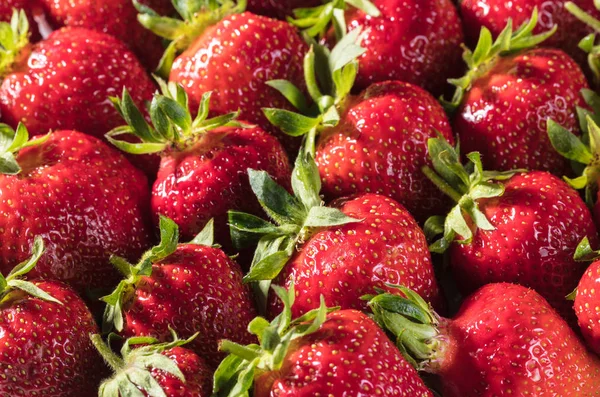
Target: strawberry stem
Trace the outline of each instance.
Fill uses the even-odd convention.
[[[97,350],[105,361],[113,371],[117,372],[125,368],[125,364],[124,360],[114,353],[106,343],[105,344],[100,334],[90,334],[90,339],[92,343]]]

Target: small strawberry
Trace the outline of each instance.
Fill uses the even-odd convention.
[[[247,169],[252,168],[264,170],[275,177],[280,183],[288,183],[290,173],[288,160],[284,150],[276,139],[259,128],[235,121],[238,113],[232,113],[212,118],[207,118],[212,97],[209,92],[204,95],[195,120],[188,111],[188,97],[182,87],[172,83],[163,86],[164,95],[156,95],[150,106],[150,114],[153,121],[153,128],[147,123],[126,91],[121,100],[114,98],[114,103],[128,124],[107,133],[108,139],[119,148],[129,153],[160,153],[162,160],[152,194],[152,214],[157,224],[160,213],[172,219],[178,224],[184,239],[191,239],[201,230],[209,219],[215,218],[217,238],[228,246],[229,237],[227,224],[227,211],[231,209],[247,211],[257,215],[263,214],[258,201],[253,198],[247,178]],[[133,144],[120,140],[123,135],[135,135],[143,143]]]
[[[97,333],[98,329],[89,310],[75,292],[61,282],[40,280],[23,281],[19,278],[32,270],[44,254],[43,238],[36,237],[32,248],[31,257],[20,264],[4,277],[0,275],[0,384],[0,394],[4,396],[36,396],[53,397],[94,395],[102,377],[105,373],[103,364],[88,337],[89,333]]]
[[[464,301],[458,313],[451,319],[439,318],[417,294],[405,288],[401,288],[407,298],[385,293],[372,298],[369,303],[374,313],[375,320],[397,337],[396,344],[421,370],[440,375],[444,397],[545,396],[600,396],[600,360],[589,352],[570,327],[538,293],[525,287],[512,284],[501,283],[486,285]]]
[[[295,28],[287,23],[243,11],[246,2],[218,1],[191,0],[182,2],[186,5],[177,9],[183,20],[161,17],[147,10],[138,17],[144,25],[159,35],[172,41],[164,55],[159,72],[171,81],[182,85],[190,97],[190,108],[195,112],[205,92],[213,92],[211,115],[240,111],[240,118],[257,124],[264,129],[275,134],[280,138],[285,138],[284,144],[291,153],[299,146],[270,125],[260,108],[286,106],[284,97],[265,83],[271,79],[284,79],[299,85],[303,82],[302,59],[308,48]]]
[[[457,90],[449,107],[456,112],[454,119],[454,131],[460,138],[460,143],[465,152],[477,151],[481,153],[483,163],[486,168],[498,170],[507,170],[518,168],[549,171],[558,175],[568,173],[569,165],[553,148],[546,132],[547,120],[551,119],[563,125],[574,134],[579,134],[576,108],[584,104],[579,94],[582,89],[587,88],[587,82],[580,68],[566,53],[556,49],[526,49],[542,42],[557,29],[535,36],[531,36],[538,22],[537,8],[527,23],[513,33],[510,22],[493,44],[490,31],[483,27],[477,48],[473,51],[465,50],[464,58],[470,70],[463,78],[452,80]]]
[[[270,17],[283,19],[288,16],[291,16],[294,9],[302,7],[303,8],[316,6],[322,3],[321,0],[248,0],[247,10],[253,13]]]
[[[119,356],[113,352],[109,346],[105,344],[98,333],[90,336],[94,345],[114,372],[112,376],[101,384],[98,393],[98,397],[153,396],[176,397],[211,397],[212,372],[203,359],[187,348],[182,347],[191,341],[196,335],[186,340],[179,340],[173,332],[174,340],[170,342],[160,343],[155,338],[141,337],[128,338],[124,343]]]
[[[151,234],[147,217],[149,202],[147,182],[143,174],[137,170],[117,151],[91,136],[72,131],[59,131],[28,142],[28,131],[21,123],[15,132],[8,125],[0,124],[0,214],[0,271],[7,273],[13,264],[26,258],[34,236],[40,235],[46,243],[47,253],[31,273],[32,277],[56,279],[69,284],[79,292],[92,288],[113,288],[118,281],[118,273],[110,266],[109,257],[113,252],[131,258],[140,254],[151,245]]]
[[[462,70],[460,54],[463,37],[462,27],[456,9],[451,0],[351,0],[329,0],[323,5],[310,9],[300,9],[295,12],[296,19],[293,23],[302,28],[311,36],[322,34],[333,20],[336,29],[330,29],[326,37],[330,43],[335,42],[335,36],[339,40],[346,30],[362,29],[365,33],[364,45],[367,50],[360,58],[360,66],[357,77],[356,90],[362,90],[374,83],[392,80],[398,80],[419,86],[437,95],[443,94],[447,79],[461,74]]]
[[[456,204],[446,217],[432,217],[426,224],[425,231],[431,235],[443,232],[443,237],[431,246],[432,251],[441,253],[449,248],[450,266],[462,292],[468,294],[487,283],[504,282],[517,283],[534,289],[546,299],[567,319],[573,319],[572,309],[564,297],[575,288],[585,269],[585,265],[572,259],[578,244],[585,236],[589,238],[593,246],[598,245],[597,231],[589,210],[578,194],[563,181],[549,173],[540,171],[522,172],[484,172],[479,153],[475,152],[467,154],[470,164],[464,167],[460,164],[458,153],[441,139],[432,139],[429,144],[435,171],[425,167],[424,172],[439,186],[442,191],[452,197]]]
[[[249,330],[258,337],[261,345],[242,346],[227,340],[221,341],[220,348],[231,354],[222,362],[215,375],[214,396],[247,395],[251,390],[254,397],[283,396],[309,397],[316,396],[392,396],[433,397],[432,393],[382,330],[367,315],[355,310],[328,311],[322,300],[320,307],[292,320],[291,308],[295,294],[292,288],[289,292],[277,287],[276,293],[285,304],[285,311],[270,323],[258,316],[249,326]]]
[[[260,238],[253,262],[245,281],[258,282],[257,286],[263,294],[271,279],[277,285],[289,287],[293,285],[298,296],[292,310],[295,317],[317,307],[321,295],[328,306],[339,306],[345,309],[366,309],[365,303],[359,298],[376,287],[387,289],[386,283],[406,283],[419,291],[437,307],[443,306],[424,234],[410,214],[397,202],[384,196],[373,194],[365,194],[337,201],[330,207],[324,207],[319,195],[320,183],[316,165],[309,156],[299,155],[292,178],[293,196],[280,187],[264,172],[250,171],[250,183],[266,212],[275,222],[269,223],[253,216],[236,212],[229,213],[233,240],[242,247],[246,241],[255,241]],[[282,310],[272,294],[268,310],[271,318]]]
[[[113,256],[110,261],[123,273],[124,278],[112,294],[101,299],[107,303],[105,314],[105,330],[113,326],[124,336],[150,336],[164,342],[170,338],[170,328],[186,339],[199,331],[200,335],[187,345],[212,366],[216,366],[222,357],[217,350],[217,341],[222,338],[229,338],[242,343],[248,343],[253,340],[244,330],[255,315],[255,310],[247,287],[242,284],[242,273],[240,267],[221,250],[212,246],[212,222],[191,243],[177,244],[179,236],[177,225],[167,218],[161,217],[160,226],[161,240],[160,244],[144,254],[137,265],[131,265],[124,258]]]

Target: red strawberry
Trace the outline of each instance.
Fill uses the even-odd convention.
[[[5,161],[0,169],[0,212],[5,215],[0,218],[0,271],[7,272],[14,263],[23,260],[27,255],[34,236],[42,236],[47,246],[47,253],[31,273],[32,277],[52,278],[66,282],[80,292],[90,288],[112,288],[119,279],[109,262],[110,253],[115,253],[131,258],[141,254],[151,243],[147,214],[149,201],[147,183],[143,174],[130,165],[122,155],[97,139],[81,133],[70,131],[60,131],[27,143],[28,135],[24,126],[20,125],[16,132],[1,123],[2,144],[0,151]]]
[[[339,306],[345,309],[363,309],[367,307],[360,297],[377,287],[387,290],[386,283],[405,283],[420,291],[437,307],[443,306],[424,235],[413,218],[400,204],[384,196],[367,194],[336,202],[332,207],[323,207],[319,194],[320,183],[317,169],[312,159],[300,155],[296,163],[292,183],[296,195],[292,196],[279,186],[263,172],[250,171],[250,182],[256,195],[275,225],[246,214],[231,212],[230,219],[233,240],[241,246],[246,239],[251,240],[261,237],[251,269],[244,280],[259,282],[262,292],[269,280],[286,287],[293,285],[298,296],[292,311],[295,317],[317,307],[321,293],[327,306]],[[270,317],[277,315],[281,308],[271,295]]]
[[[576,107],[584,105],[579,91],[587,87],[585,76],[575,62],[564,52],[554,49],[535,49],[513,53],[515,51],[542,41],[551,31],[541,36],[529,36],[537,23],[537,13],[534,13],[529,23],[512,34],[512,25],[507,26],[501,37],[492,45],[489,31],[484,29],[477,49],[473,52],[466,50],[465,57],[470,70],[464,78],[452,81],[458,87],[453,104],[458,107],[454,121],[454,131],[460,138],[461,146],[465,152],[480,151],[485,168],[500,170],[523,168],[549,171],[558,175],[568,173],[569,163],[555,153],[546,133],[547,120],[551,119],[563,125],[574,134],[579,134]]]
[[[588,12],[592,5],[587,3],[580,5],[584,8],[579,7],[576,3],[570,1],[565,3],[565,7],[570,13],[584,24],[588,25],[588,30],[593,30],[594,32],[582,38],[579,44],[578,48],[588,54],[588,66],[595,84],[596,88],[600,87],[600,45],[597,44],[596,36],[600,31],[600,3],[594,2],[594,7],[597,8],[589,13]],[[571,52],[575,51],[574,47],[570,45]],[[580,57],[584,55],[579,51],[578,54]],[[575,57],[579,62],[579,57]]]
[[[501,283],[487,285],[465,300],[459,312],[451,319],[440,318],[429,310],[425,302],[412,291],[403,289],[408,299],[389,294],[375,296],[370,302],[377,321],[398,337],[397,344],[412,357],[423,370],[441,376],[444,397],[541,396],[600,396],[600,360],[588,351],[568,325],[539,294],[534,291],[518,285]]]
[[[60,282],[39,280],[25,281],[18,278],[31,270],[43,254],[43,240],[36,237],[32,250],[32,257],[19,265],[4,277],[0,275],[2,282],[0,313],[0,394],[6,396],[42,396],[46,397],[79,396],[93,396],[105,371],[102,361],[97,354],[88,337],[89,333],[97,333],[98,329],[89,310],[75,292]]]
[[[215,367],[223,357],[217,351],[217,341],[222,338],[229,338],[242,343],[250,343],[252,339],[245,329],[255,315],[255,310],[247,287],[242,284],[242,273],[240,267],[221,250],[212,246],[212,223],[190,243],[177,245],[179,235],[177,225],[172,221],[162,216],[160,224],[161,244],[144,254],[136,266],[130,265],[124,258],[116,257],[110,259],[125,277],[111,295],[101,298],[108,304],[105,314],[108,326],[113,325],[123,336],[150,336],[164,342],[170,338],[170,328],[186,339],[197,332],[201,334],[187,346]]]
[[[297,8],[313,7],[321,4],[321,0],[248,0],[247,10],[256,14],[268,16],[274,18],[280,18],[282,19],[288,16],[292,15],[292,11]]]
[[[467,294],[485,284],[497,282],[511,282],[533,288],[543,296],[567,319],[573,319],[572,309],[564,297],[574,289],[586,266],[572,259],[578,244],[585,236],[589,238],[593,246],[598,245],[598,236],[590,211],[577,193],[564,182],[547,172],[535,171],[520,173],[497,173],[483,171],[478,152],[466,155],[472,163],[465,167],[460,166],[457,153],[448,145],[437,139],[431,139],[430,149],[438,175],[426,168],[427,174],[448,194],[458,203],[445,218],[433,218],[428,221],[426,231],[444,232],[444,237],[431,247],[436,252],[442,252],[449,247],[451,269],[463,293]]]
[[[574,308],[578,321],[581,332],[588,345],[596,354],[600,354],[600,302],[597,296],[597,291],[600,291],[599,285],[600,281],[600,261],[594,261],[586,271],[579,282],[576,291],[569,297],[574,298]]]
[[[113,376],[102,383],[98,392],[99,397],[131,396],[139,395],[141,390],[143,396],[154,396],[207,397],[211,396],[212,372],[203,359],[187,348],[180,347],[190,342],[191,338],[187,340],[180,340],[176,338],[171,342],[159,343],[156,339],[143,337],[133,338],[126,340],[121,350],[121,356],[114,353],[102,340],[100,335],[96,334],[91,336],[92,341],[105,360],[114,371]]]
[[[352,395],[377,396],[396,396],[433,397],[432,393],[382,330],[366,315],[356,310],[342,310],[328,313],[323,303],[320,308],[292,321],[290,307],[293,302],[294,293],[291,289],[289,293],[281,288],[276,291],[286,305],[286,311],[270,324],[262,318],[257,318],[251,323],[250,330],[261,340],[261,345],[240,346],[229,341],[221,341],[221,349],[231,353],[222,363],[215,375],[214,391],[216,395],[227,395],[233,389],[241,394],[252,389],[254,397],[280,396],[348,396]]]
[[[164,57],[161,73],[171,81],[182,85],[188,94],[192,111],[197,109],[205,92],[213,92],[211,116],[240,110],[240,118],[257,124],[262,128],[275,134],[280,138],[286,138],[285,145],[291,153],[298,145],[270,125],[260,108],[285,106],[284,97],[265,83],[271,79],[284,79],[299,84],[303,82],[302,59],[308,48],[294,27],[288,23],[248,13],[237,14],[242,10],[241,3],[233,8],[231,1],[218,8],[203,5],[203,1],[196,1],[192,7],[181,14],[184,21],[147,14],[140,15],[140,21],[157,33],[173,40]],[[165,28],[166,24],[173,26],[172,30]]]
[[[155,128],[148,126],[126,91],[122,99],[114,102],[130,126],[120,127],[108,134],[109,140],[123,150],[134,154],[157,152],[161,154],[162,160],[152,195],[152,214],[157,224],[160,213],[170,218],[179,225],[183,238],[190,239],[201,230],[209,219],[215,218],[218,239],[228,246],[227,210],[234,209],[248,211],[258,215],[263,214],[260,205],[252,197],[247,178],[247,168],[255,168],[267,171],[282,183],[287,183],[290,174],[287,156],[278,141],[258,127],[253,127],[234,120],[238,113],[223,115],[208,120],[210,92],[204,95],[198,115],[193,121],[189,112],[187,96],[181,87],[171,84],[164,88],[165,96],[155,95],[151,107],[151,114]],[[123,133],[134,134],[145,143],[134,145],[118,140]]]

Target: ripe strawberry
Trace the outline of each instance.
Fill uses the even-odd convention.
[[[463,40],[462,27],[455,7],[450,0],[376,0],[366,1],[330,0],[326,4],[310,10],[297,10],[295,25],[304,28],[310,36],[320,35],[334,17],[335,9],[343,10],[348,31],[360,28],[365,34],[364,45],[367,50],[360,58],[360,65],[355,89],[362,90],[374,83],[390,80],[398,80],[417,85],[437,95],[443,94],[447,79],[461,74],[461,44]],[[336,25],[335,35],[331,28],[328,34],[328,42],[335,42],[335,36],[339,39],[339,29]]]
[[[462,292],[468,294],[485,284],[499,282],[511,282],[533,288],[552,304],[565,318],[571,320],[573,316],[572,309],[564,297],[575,288],[586,266],[572,258],[578,244],[585,236],[589,238],[593,246],[598,245],[597,231],[589,210],[578,194],[564,182],[549,173],[540,171],[499,173],[482,171],[480,155],[476,152],[466,155],[472,163],[465,167],[460,165],[457,153],[446,143],[438,139],[431,139],[430,149],[437,174],[428,168],[424,170],[457,204],[446,218],[435,217],[427,221],[426,232],[444,233],[443,238],[432,245],[432,251],[442,252],[449,248],[450,266]]]
[[[195,112],[205,92],[213,92],[211,115],[223,114],[240,110],[240,118],[257,124],[262,128],[285,139],[286,148],[291,152],[299,146],[271,126],[261,111],[262,107],[280,107],[285,105],[284,97],[265,83],[271,79],[286,79],[300,85],[303,81],[302,58],[308,48],[294,27],[288,23],[248,13],[241,13],[244,1],[235,7],[230,0],[222,6],[216,6],[216,1],[207,6],[204,1],[195,1],[186,9],[180,9],[180,14],[184,21],[147,14],[140,15],[140,20],[144,25],[172,41],[164,56],[160,72],[171,81],[182,85],[190,97],[190,108]]]
[[[32,256],[16,267],[5,277],[0,275],[2,290],[0,294],[0,363],[0,394],[4,396],[42,396],[46,397],[79,396],[93,396],[105,371],[101,359],[97,354],[88,337],[89,333],[97,333],[98,329],[89,310],[75,292],[61,282],[39,280],[25,281],[18,278],[29,272],[44,253],[43,240],[37,236],[32,247]]]
[[[371,298],[370,305],[378,322],[398,337],[397,343],[423,370],[441,376],[444,397],[479,396],[483,397],[502,396],[600,396],[600,360],[588,351],[569,326],[537,292],[521,286],[501,283],[487,285],[465,300],[459,312],[451,319],[439,318],[417,294],[403,287],[407,299],[394,295],[386,294]]]
[[[246,275],[245,280],[259,282],[265,287],[270,279],[277,285],[289,287],[293,285],[298,296],[292,310],[294,316],[298,316],[318,306],[319,296],[323,296],[328,306],[339,306],[344,309],[363,309],[367,307],[360,297],[377,287],[387,290],[386,283],[405,283],[418,290],[437,307],[443,306],[424,234],[410,214],[398,203],[382,195],[366,194],[336,202],[332,207],[323,207],[319,194],[320,183],[316,165],[311,158],[301,155],[297,160],[292,182],[295,196],[290,195],[263,172],[250,171],[250,182],[266,213],[273,217],[275,225],[249,215],[234,212],[229,215],[233,239],[241,246],[248,237],[261,237],[250,272]],[[282,310],[272,294],[268,312],[272,318]]]
[[[378,396],[396,396],[433,397],[432,393],[382,330],[367,315],[355,310],[328,311],[322,302],[319,310],[314,310],[292,321],[291,307],[295,295],[292,288],[289,293],[280,287],[276,291],[285,304],[285,312],[270,323],[258,316],[248,328],[260,339],[261,345],[242,346],[226,340],[221,342],[221,349],[231,354],[221,364],[215,375],[214,394],[226,395],[233,390],[243,395],[252,389],[254,397],[279,396],[347,396],[351,395]]]
[[[321,4],[321,0],[248,0],[247,10],[253,13],[270,17],[283,19],[288,16],[292,16],[292,11],[297,8],[313,7]]]
[[[114,372],[113,376],[102,383],[98,392],[98,397],[133,396],[141,395],[156,396],[209,397],[211,394],[212,372],[203,359],[187,348],[180,347],[190,342],[191,338],[187,340],[180,340],[175,337],[172,342],[160,343],[156,339],[144,337],[131,338],[126,340],[122,347],[120,356],[116,354],[103,341],[99,334],[91,335],[91,339],[94,345]]]
[[[247,287],[242,284],[242,273],[240,267],[221,250],[212,246],[212,222],[191,243],[177,244],[179,236],[177,225],[167,218],[161,217],[160,226],[161,240],[160,244],[144,254],[137,265],[130,265],[124,258],[112,257],[111,261],[123,273],[124,278],[112,294],[101,299],[108,304],[105,313],[106,329],[113,325],[123,336],[150,336],[164,342],[170,338],[170,328],[186,339],[196,333],[201,334],[187,345],[212,366],[216,366],[223,356],[217,352],[217,341],[222,338],[229,338],[242,343],[249,343],[253,339],[246,333],[246,327],[255,315],[255,310]]]
[[[331,52],[326,60],[315,59],[323,49],[316,48],[316,55],[309,51],[306,61],[307,84],[314,102],[321,105],[317,110],[314,106],[308,109],[302,100],[292,102],[302,114],[294,114],[284,110],[265,109],[266,116],[284,131],[293,135],[306,134],[309,148],[315,140],[315,134],[320,133],[314,154],[323,182],[323,193],[328,200],[363,192],[381,194],[396,200],[408,209],[418,221],[423,222],[431,215],[442,213],[447,205],[447,199],[435,193],[436,189],[420,170],[422,166],[431,164],[428,155],[427,140],[440,135],[453,144],[454,140],[446,114],[436,99],[419,87],[398,81],[390,81],[374,84],[357,96],[348,95],[354,81],[357,64],[356,59],[364,50],[357,45],[363,37],[356,29],[348,34]],[[315,82],[314,70],[320,71],[317,76],[329,72],[331,81],[337,82],[323,95],[320,87],[328,87],[322,81],[319,87]],[[289,82],[276,81],[271,83],[284,92],[291,89]]]
[[[596,354],[600,354],[600,303],[596,292],[600,290],[598,285],[600,281],[600,261],[595,261],[588,268],[580,280],[576,290],[569,297],[574,300],[574,308],[581,332],[588,345]]]
[[[457,88],[452,105],[457,107],[454,122],[454,131],[460,138],[461,147],[467,152],[476,151],[481,153],[484,166],[489,169],[504,170],[519,168],[549,171],[558,175],[563,175],[568,172],[569,166],[567,161],[556,154],[546,134],[547,120],[551,118],[564,126],[575,134],[579,134],[576,107],[584,105],[579,92],[588,86],[581,70],[569,56],[557,49],[536,49],[514,52],[538,43],[554,31],[537,36],[530,36],[537,23],[537,12],[534,12],[529,22],[513,33],[511,24],[508,25],[496,42],[492,45],[490,32],[484,28],[477,49],[473,52],[467,49],[464,55],[470,70],[464,77],[453,81]]]
[[[290,174],[288,160],[285,152],[277,140],[258,127],[252,127],[236,121],[237,112],[208,119],[210,92],[203,96],[197,118],[193,120],[188,110],[188,98],[183,88],[172,83],[163,87],[165,95],[156,95],[150,107],[154,128],[147,124],[127,92],[123,94],[122,100],[115,99],[115,104],[129,125],[115,129],[107,135],[109,140],[124,151],[135,154],[146,153],[159,153],[162,157],[160,168],[153,188],[151,204],[153,217],[157,224],[160,213],[172,219],[178,224],[184,239],[190,239],[200,231],[209,219],[215,218],[217,238],[228,246],[229,237],[227,224],[227,210],[234,209],[246,211],[259,215],[263,213],[259,204],[252,196],[247,178],[247,168],[255,168],[267,171],[282,183],[288,183]],[[143,143],[133,145],[118,139],[125,134],[137,136]]]
[[[42,236],[47,246],[47,253],[31,273],[31,277],[56,279],[68,283],[80,293],[89,288],[112,288],[119,279],[109,262],[110,253],[134,257],[142,253],[151,243],[147,215],[149,199],[146,180],[143,174],[128,163],[122,155],[97,139],[75,131],[58,131],[29,143],[26,128],[21,124],[16,132],[0,123],[2,165],[0,169],[0,234],[0,271],[6,273],[14,263],[23,260],[27,255],[34,236]]]

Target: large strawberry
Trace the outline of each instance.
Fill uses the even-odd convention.
[[[46,397],[87,396],[94,395],[101,380],[105,373],[104,365],[89,339],[89,333],[98,333],[98,328],[89,310],[75,292],[63,283],[49,280],[36,280],[26,281],[19,278],[32,270],[44,254],[43,240],[38,237],[33,244],[31,257],[20,264],[4,277],[0,275],[0,370],[0,394],[4,396],[42,396]]]
[[[185,338],[200,333],[188,346],[214,367],[222,357],[217,351],[217,341],[222,338],[229,338],[242,343],[252,342],[252,338],[244,331],[256,313],[247,287],[242,284],[242,273],[240,267],[220,249],[213,246],[212,223],[189,243],[178,244],[179,235],[177,225],[169,219],[161,217],[160,226],[161,240],[160,244],[144,254],[137,265],[131,265],[124,258],[113,256],[110,261],[123,273],[124,278],[112,294],[101,299],[107,303],[105,314],[105,330],[113,326],[124,336],[150,336],[166,342],[171,336],[170,328]]]
[[[142,390],[143,395],[167,397],[211,397],[212,372],[203,359],[187,348],[182,347],[191,341],[196,335],[186,340],[179,340],[173,332],[174,340],[169,342],[161,343],[156,339],[147,337],[136,337],[127,339],[122,346],[120,356],[114,353],[108,345],[103,342],[102,337],[98,334],[90,335],[91,340],[106,362],[115,373],[101,384],[98,393],[98,397],[113,397],[138,396]]]
[[[285,304],[285,311],[270,323],[258,316],[248,329],[258,337],[261,345],[242,346],[227,340],[221,342],[221,349],[231,354],[222,363],[215,374],[214,395],[219,396],[244,395],[250,391],[254,397],[281,396],[311,397],[316,396],[390,396],[433,397],[432,393],[382,330],[366,315],[356,310],[345,310],[329,312],[322,301],[319,308],[293,320],[291,309],[295,294],[292,288],[289,292],[277,287],[276,292]]]
[[[426,232],[443,233],[443,237],[431,246],[434,252],[443,252],[449,248],[451,269],[463,293],[468,294],[483,285],[496,282],[511,282],[533,288],[543,296],[568,319],[573,319],[572,309],[564,297],[575,288],[586,266],[573,258],[577,245],[584,237],[588,237],[593,247],[598,245],[597,231],[590,212],[578,193],[557,177],[542,171],[500,173],[483,171],[479,153],[473,152],[467,155],[471,163],[465,167],[460,164],[458,153],[445,142],[439,139],[430,139],[430,146],[435,172],[427,168],[423,170],[443,191],[455,200],[456,205],[446,217],[434,217],[426,222]]]
[[[423,222],[431,215],[441,213],[447,205],[446,198],[436,194],[435,187],[420,171],[421,166],[430,164],[427,146],[427,139],[441,135],[450,142],[454,142],[451,128],[443,108],[432,96],[419,87],[399,81],[390,81],[374,84],[358,95],[350,95],[358,65],[356,59],[365,51],[358,44],[365,37],[355,30],[344,37],[331,52],[317,46],[307,54],[305,62],[308,89],[315,105],[308,107],[300,94],[287,96],[301,114],[275,109],[264,109],[268,118],[285,132],[295,136],[306,133],[308,149],[314,148],[315,135],[319,134],[314,155],[323,181],[323,192],[327,200],[363,192],[382,194],[396,200],[406,207],[417,220]],[[299,92],[289,82],[273,81],[269,83],[283,92]]]
[[[553,119],[575,134],[579,134],[576,107],[584,105],[579,91],[587,87],[586,79],[578,65],[565,53],[556,49],[531,49],[519,51],[540,43],[555,30],[532,37],[539,16],[535,10],[530,20],[514,33],[510,22],[493,44],[490,31],[483,27],[477,48],[473,51],[465,50],[464,58],[470,70],[463,78],[452,80],[456,90],[451,108],[456,110],[454,121],[454,131],[460,138],[461,147],[467,152],[479,151],[486,169],[507,170],[518,168],[549,171],[562,176],[569,171],[569,163],[555,152],[546,133],[547,119]]]
[[[42,236],[47,246],[47,253],[30,275],[37,277],[57,279],[68,283],[80,292],[88,288],[112,288],[118,280],[118,275],[109,263],[109,254],[114,253],[132,258],[141,254],[151,243],[148,213],[149,199],[147,183],[143,174],[137,170],[117,151],[91,136],[71,131],[60,131],[28,142],[28,132],[22,124],[16,131],[0,123],[0,155],[2,159],[0,170],[0,240],[0,271],[7,272],[13,264],[26,257],[34,236]]]
[[[292,178],[294,197],[279,186],[264,172],[250,171],[250,182],[265,211],[274,221],[274,225],[247,214],[232,211],[230,218],[233,239],[239,244],[260,237],[252,266],[244,280],[257,282],[264,295],[270,280],[281,286],[294,286],[298,296],[292,310],[295,317],[317,307],[321,294],[328,306],[339,306],[345,309],[366,309],[365,302],[359,298],[376,287],[386,289],[386,283],[405,283],[418,290],[437,307],[443,306],[424,234],[410,214],[397,202],[384,196],[373,194],[365,194],[338,201],[330,207],[324,207],[319,194],[320,184],[318,171],[312,159],[301,154],[298,158]],[[268,315],[275,316],[281,308],[272,294]]]
[[[298,148],[293,141],[281,134],[269,123],[261,111],[262,107],[280,107],[286,104],[283,96],[265,83],[271,79],[288,79],[298,85],[303,83],[302,59],[308,48],[295,28],[288,23],[242,11],[246,1],[240,1],[238,5],[231,1],[216,1],[195,0],[183,2],[187,5],[177,9],[183,20],[157,16],[151,12],[142,13],[139,18],[142,23],[156,33],[172,41],[162,60],[160,73],[174,82],[181,84],[189,95],[191,109],[195,112],[205,92],[213,92],[212,115],[223,114],[240,110],[240,118],[255,123],[285,139],[286,148],[291,151]]]
[[[398,345],[421,370],[440,375],[444,397],[543,396],[600,396],[600,360],[589,352],[570,327],[538,293],[525,287],[512,284],[501,283],[486,285],[464,301],[458,313],[451,319],[441,318],[431,311],[423,300],[413,292],[403,287],[406,299],[389,293],[372,297],[370,303],[375,319],[395,336]]]
[[[335,35],[338,39],[346,30],[361,29],[367,33],[363,43],[367,50],[360,58],[360,67],[357,78],[356,90],[363,90],[373,83],[391,80],[398,80],[420,86],[437,95],[443,93],[447,79],[461,74],[462,68],[460,57],[463,38],[462,27],[455,7],[450,0],[374,0],[368,1],[330,0],[323,5],[310,9],[297,10],[293,23],[302,28],[311,36],[322,34],[332,19],[335,26]],[[329,29],[328,42],[335,42],[333,29]]]

